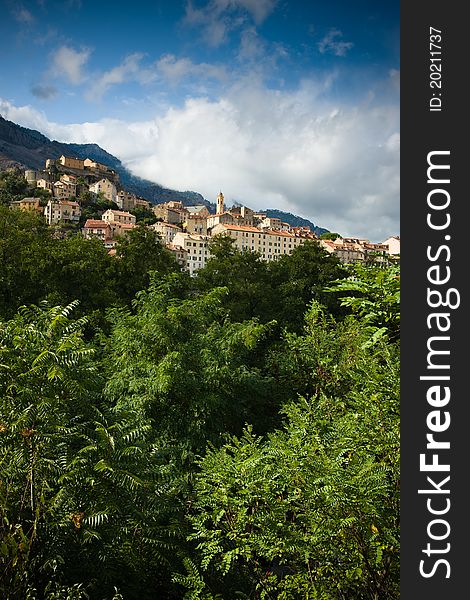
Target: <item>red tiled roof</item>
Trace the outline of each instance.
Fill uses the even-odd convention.
[[[223,225],[226,229],[239,231],[252,232],[263,233],[261,230],[255,227],[249,226],[244,226],[225,224],[220,224]]]
[[[86,228],[110,228],[109,223],[106,222],[101,220],[91,219],[87,219],[84,226]]]
[[[282,236],[291,238],[296,237],[295,235],[290,232],[272,229],[270,231],[272,234]]]

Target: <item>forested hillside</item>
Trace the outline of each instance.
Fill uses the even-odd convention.
[[[158,600],[313,599],[337,600],[396,599],[399,592],[399,267],[343,266],[312,240],[275,262],[263,262],[256,253],[239,253],[225,237],[212,242],[212,257],[195,278],[183,273],[153,231],[139,225],[118,243],[115,256],[110,256],[99,241],[74,235],[57,240],[39,216],[0,208],[0,597],[12,600]]]

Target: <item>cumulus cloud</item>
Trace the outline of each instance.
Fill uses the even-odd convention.
[[[44,113],[35,109],[30,106],[22,106],[18,107],[6,100],[0,97],[0,114],[6,119],[26,127],[38,130],[42,133],[48,136],[53,136],[52,132],[56,130],[56,124],[49,121]]]
[[[79,85],[84,81],[85,77],[83,72],[83,68],[90,56],[91,50],[87,48],[82,49],[78,51],[73,48],[66,46],[62,46],[52,54],[52,64],[49,71],[49,75],[56,78],[65,77],[72,85]]]
[[[354,45],[352,42],[346,42],[342,40],[343,36],[342,32],[339,30],[334,28],[329,30],[325,36],[318,42],[318,48],[321,54],[329,53],[337,56],[345,56],[347,53]]]
[[[252,17],[256,24],[261,24],[273,11],[277,3],[277,0],[233,0],[227,4],[234,6],[237,6],[246,10]],[[222,1],[218,4],[225,4],[227,3]]]
[[[296,90],[279,92],[247,80],[239,82],[218,99],[190,98],[181,108],[169,108],[164,114],[144,122],[104,121],[63,126],[44,122],[44,115],[26,108],[7,107],[11,119],[29,127],[34,122],[41,131],[59,140],[80,143],[95,142],[120,158],[135,174],[174,189],[198,191],[213,202],[220,188],[229,202],[238,201],[256,209],[275,208],[292,212],[310,219],[316,224],[346,235],[367,237],[373,241],[381,241],[390,235],[399,233],[399,102],[382,103],[373,96],[359,105],[331,105],[322,93],[328,82],[305,80]]]
[[[57,94],[57,90],[54,86],[50,85],[46,85],[36,84],[31,87],[31,93],[36,97],[42,100],[53,99]]]

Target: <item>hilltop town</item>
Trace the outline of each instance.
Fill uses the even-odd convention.
[[[246,206],[226,206],[223,192],[218,193],[215,214],[211,214],[206,205],[185,206],[180,200],[169,201],[155,205],[122,188],[117,172],[107,166],[89,158],[83,159],[62,155],[58,160],[47,159],[43,170],[26,169],[23,173],[30,187],[42,190],[40,197],[26,197],[12,202],[9,208],[42,213],[48,225],[55,228],[57,235],[63,235],[67,230],[78,231],[87,239],[98,238],[112,255],[119,239],[139,224],[154,229],[167,249],[173,253],[180,266],[191,275],[205,266],[210,254],[210,240],[216,236],[222,235],[229,236],[238,250],[257,252],[265,262],[275,260],[281,256],[291,254],[296,247],[308,240],[317,240],[328,253],[333,254],[343,263],[363,262],[373,260],[386,264],[399,260],[400,238],[394,235],[379,243],[373,243],[366,239],[346,237],[331,234],[319,237],[308,227],[293,227],[277,218],[268,217],[266,213],[256,211]]]

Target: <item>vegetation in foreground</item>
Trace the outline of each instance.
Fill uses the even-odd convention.
[[[0,208],[0,595],[8,599],[184,600],[279,599],[376,600],[399,598],[399,280],[397,267],[343,267],[312,241],[274,263],[264,263],[255,254],[240,254],[224,239],[214,247],[214,256],[196,278],[189,278],[142,227],[118,247],[117,257],[110,257],[99,243],[74,236],[56,240],[38,218]]]

